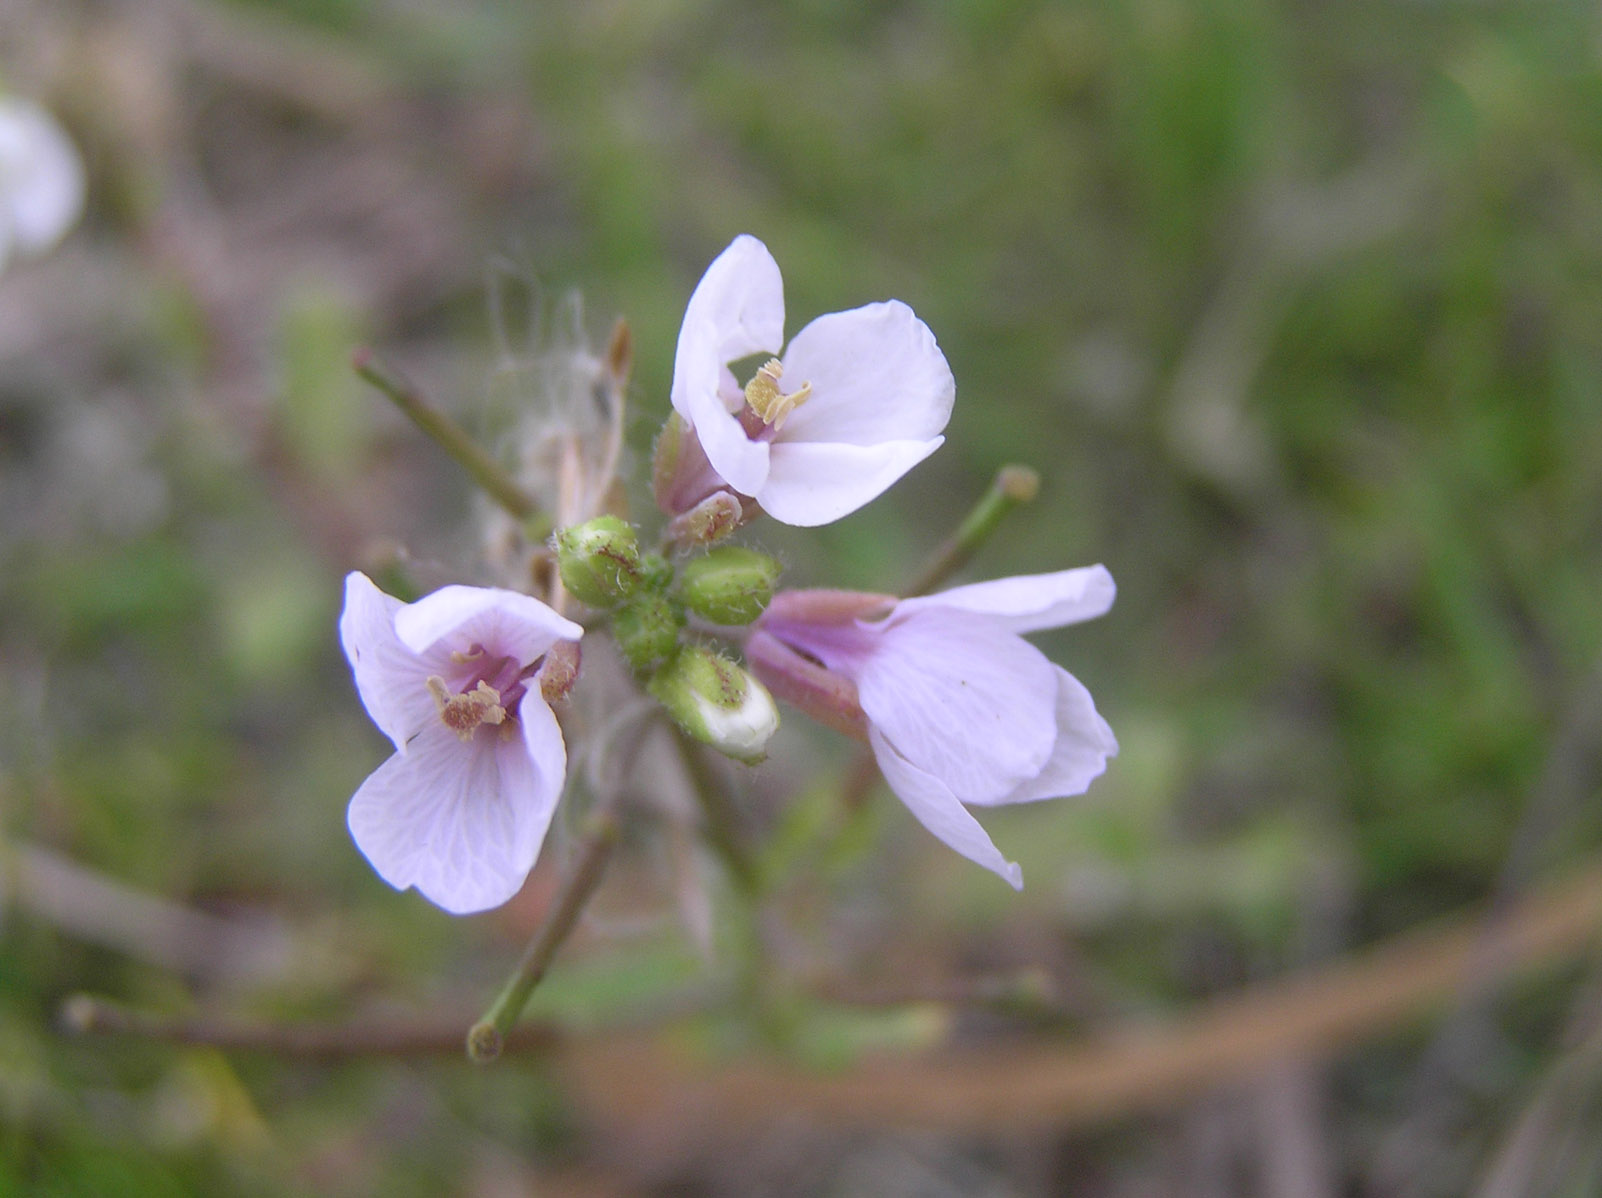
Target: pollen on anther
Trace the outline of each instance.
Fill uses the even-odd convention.
[[[443,679],[437,676],[430,676],[425,683],[434,700],[442,722],[463,740],[470,740],[480,725],[503,725],[507,720],[507,713],[500,701],[500,693],[481,680],[472,691],[452,694]]]
[[[745,389],[744,393],[747,404],[760,419],[776,431],[781,428],[790,413],[807,400],[811,392],[811,382],[804,383],[796,392],[784,394],[778,385],[784,369],[779,359],[771,359],[760,368]]]

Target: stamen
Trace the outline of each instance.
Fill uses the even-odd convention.
[[[472,691],[453,694],[440,676],[430,676],[426,681],[427,688],[434,699],[442,722],[464,741],[470,741],[480,725],[502,725],[508,717],[499,692],[481,679]]]
[[[779,383],[783,370],[782,363],[777,359],[770,359],[757,372],[744,391],[746,402],[764,423],[776,431],[781,428],[790,413],[807,400],[811,392],[811,382],[805,383],[795,392],[786,395],[780,391]]]

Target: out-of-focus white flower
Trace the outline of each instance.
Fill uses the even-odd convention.
[[[13,97],[0,97],[0,268],[13,258],[43,254],[60,240],[81,215],[85,196],[84,168],[77,149],[51,114],[30,101]]]
[[[357,845],[380,875],[399,890],[413,885],[434,904],[461,915],[500,906],[517,892],[534,864],[564,784],[567,757],[561,731],[535,674],[543,657],[560,643],[577,641],[584,630],[529,595],[492,588],[446,586],[409,605],[384,593],[362,573],[349,574],[339,633],[365,709],[398,750],[363,783],[349,804],[348,824]]]
[[[776,355],[783,344],[784,306],[781,274],[768,249],[753,236],[741,235],[714,260],[690,297],[678,341],[671,395],[674,411],[692,430],[716,478],[694,495],[680,487],[678,511],[711,493],[718,477],[734,492],[754,498],[772,517],[791,525],[812,526],[831,522],[868,503],[939,446],[954,403],[955,386],[949,367],[930,330],[906,304],[892,300],[819,317],[805,327],[742,388],[728,365],[758,353]]]
[[[887,783],[920,822],[950,847],[1022,888],[1020,867],[1006,860],[964,805],[991,806],[1083,793],[1118,748],[1085,687],[1019,635],[1094,618],[1109,610],[1116,592],[1111,575],[1101,566],[995,580],[907,600],[837,591],[792,591],[776,595],[744,648],[748,665],[773,693],[830,725],[868,741]]]

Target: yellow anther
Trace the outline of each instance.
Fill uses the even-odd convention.
[[[452,694],[442,678],[431,675],[426,681],[427,688],[434,699],[442,722],[464,741],[469,741],[480,725],[501,725],[507,719],[507,712],[501,704],[499,692],[481,680],[471,692]]]
[[[781,362],[777,359],[770,359],[757,372],[745,389],[744,393],[747,404],[765,424],[777,430],[782,427],[789,414],[810,396],[811,383],[804,383],[796,392],[785,394],[780,389],[779,383],[783,370]]]

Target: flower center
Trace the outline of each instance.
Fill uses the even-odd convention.
[[[473,690],[455,694],[451,693],[443,679],[438,676],[430,676],[426,683],[438,709],[442,722],[464,741],[469,741],[481,725],[503,725],[508,719],[508,714],[501,702],[501,694],[481,679]]]
[[[781,391],[779,383],[784,368],[778,359],[771,359],[760,368],[744,390],[745,402],[764,424],[778,431],[792,411],[806,401],[811,392],[811,382],[805,383],[797,390],[787,394]]]
[[[481,645],[474,644],[467,653],[454,652],[451,659],[458,664],[475,663],[477,667],[457,691],[438,675],[426,678],[426,685],[435,702],[441,721],[464,742],[470,741],[481,726],[497,727],[503,736],[511,735],[516,726],[515,709],[526,690],[525,679],[534,667],[525,670],[510,656],[490,657]]]

